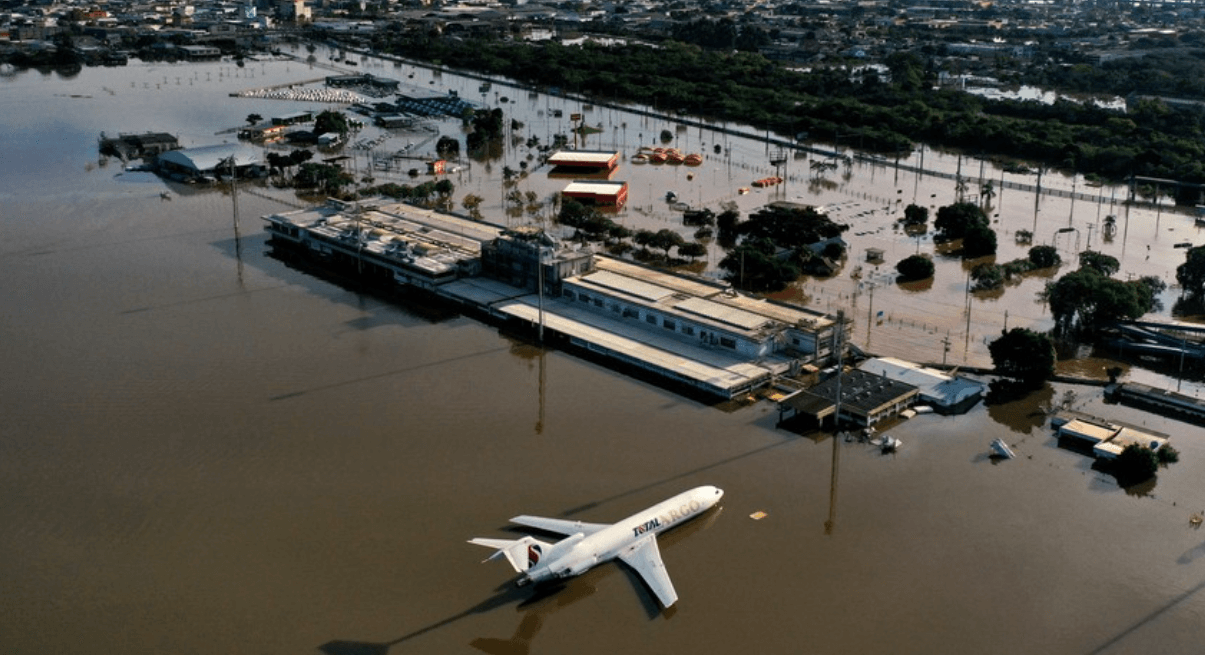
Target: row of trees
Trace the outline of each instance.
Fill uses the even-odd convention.
[[[378,50],[514,78],[536,85],[561,88],[579,93],[649,103],[660,107],[746,123],[792,137],[804,131],[816,138],[887,152],[909,151],[916,141],[1017,158],[1117,179],[1133,174],[1205,183],[1205,170],[1198,135],[1205,132],[1205,111],[1170,108],[1160,100],[1144,100],[1124,112],[1086,103],[1059,101],[1052,104],[987,99],[952,89],[934,89],[936,68],[914,53],[895,53],[884,60],[891,74],[884,77],[869,71],[855,78],[845,67],[817,67],[805,72],[786,69],[752,52],[710,50],[673,41],[654,48],[630,44],[621,46],[542,44],[466,39],[439,39],[425,32],[407,32],[404,28],[380,31],[373,42]]]
[[[452,196],[455,190],[454,184],[449,179],[441,179],[437,181],[426,181],[416,185],[402,185],[394,183],[389,183],[361,189],[359,194],[363,197],[368,197],[381,195],[422,205],[428,205],[450,210]],[[466,208],[471,205],[470,211],[476,208],[480,200],[475,203],[469,202],[471,196],[466,198]]]
[[[623,252],[630,248],[623,244],[628,239],[645,251],[654,250],[663,250],[665,262],[672,262],[675,249],[678,257],[685,258],[692,261],[705,255],[707,251],[705,244],[697,241],[689,241],[676,231],[666,228],[655,231],[643,229],[632,230],[616,223],[592,207],[587,206],[572,198],[562,198],[558,220],[561,224],[575,228],[578,237],[584,241],[600,241],[610,245],[615,252]]]

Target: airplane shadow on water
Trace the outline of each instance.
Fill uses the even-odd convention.
[[[480,637],[468,642],[473,648],[492,655],[524,655],[529,653],[533,642],[547,618],[558,611],[593,595],[596,591],[598,582],[613,574],[617,567],[622,569],[630,580],[650,620],[662,616],[668,620],[676,614],[676,606],[662,610],[654,595],[645,587],[642,578],[621,563],[612,562],[594,568],[572,579],[531,587],[519,588],[509,581],[497,588],[494,595],[469,608],[387,642],[362,642],[347,640],[333,640],[320,646],[319,650],[326,655],[387,655],[393,647],[475,615],[496,611],[513,603],[521,617],[514,633],[506,638]],[[682,539],[710,527],[721,513],[722,506],[718,505],[700,516],[674,529],[657,535],[660,548],[671,548]]]

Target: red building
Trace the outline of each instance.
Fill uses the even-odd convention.
[[[572,198],[584,204],[617,209],[622,208],[626,203],[628,192],[628,183],[621,181],[575,181],[566,186],[562,193],[563,197]]]
[[[616,169],[619,159],[618,151],[562,150],[550,156],[548,162],[553,167],[549,174],[570,174],[586,175],[602,173],[608,174]]]

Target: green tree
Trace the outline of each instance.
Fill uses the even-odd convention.
[[[333,110],[325,110],[316,115],[314,130],[315,134],[337,133],[345,137],[350,130],[350,126],[346,116],[341,112]]]
[[[966,258],[973,258],[995,254],[997,250],[997,240],[995,231],[986,225],[971,225],[963,236],[963,246],[962,255]]]
[[[413,188],[411,197],[423,204],[428,204],[432,197],[437,194],[436,187],[436,183],[432,181],[426,181]]]
[[[933,276],[935,269],[934,263],[928,256],[917,254],[908,257],[897,263],[896,269],[902,279],[906,281],[910,281],[926,279]]]
[[[730,247],[734,246],[739,236],[738,231],[740,220],[740,213],[734,209],[726,209],[717,216],[716,221],[718,232],[718,239],[721,245],[725,247]]]
[[[284,172],[297,164],[291,156],[287,155],[269,151],[266,155],[270,170],[277,170],[283,173]]]
[[[1001,266],[989,263],[983,263],[975,266],[972,270],[970,275],[974,283],[974,290],[988,290],[1000,288],[1004,282],[1004,272]]]
[[[771,205],[762,208],[751,214],[747,220],[739,224],[736,231],[746,238],[767,239],[780,247],[797,250],[814,243],[837,236],[849,229],[848,225],[835,223],[826,215],[811,207],[798,208]]]
[[[297,186],[303,188],[319,188],[327,193],[336,192],[354,181],[353,177],[339,166],[332,164],[307,162],[300,165],[297,173],[294,179]]]
[[[995,193],[993,182],[989,179],[981,185],[981,197],[983,202],[982,206],[985,212],[986,212],[996,194]]]
[[[246,117],[246,121],[249,126],[253,126],[263,121],[264,117],[256,113],[251,113]]]
[[[478,195],[470,193],[463,198],[462,203],[462,207],[469,211],[471,217],[477,220],[481,219],[480,205],[484,200],[484,198]]]
[[[678,247],[678,254],[691,260],[692,261],[707,254],[707,249],[705,245],[696,241],[681,243]]]
[[[1053,342],[1048,335],[1023,328],[1013,328],[989,344],[989,350],[995,370],[1001,375],[1012,378],[1031,388],[1038,387],[1054,375],[1056,358]]]
[[[440,156],[453,158],[459,156],[460,146],[459,142],[456,138],[446,135],[439,138],[436,144],[436,151]]]
[[[1150,479],[1157,473],[1159,462],[1156,454],[1150,448],[1136,444],[1130,444],[1123,449],[1114,462],[1114,474],[1120,486],[1127,487]]]
[[[1078,269],[1048,284],[1044,293],[1055,322],[1055,332],[1061,334],[1090,334],[1118,319],[1135,319],[1150,311],[1152,299],[1150,288],[1140,281],[1123,282],[1103,276],[1093,267]]]
[[[959,202],[938,208],[934,226],[938,233],[938,239],[944,241],[962,239],[971,228],[977,226],[987,227],[989,223],[986,215],[981,208],[972,203]]]
[[[300,165],[312,160],[313,156],[313,152],[307,149],[292,150],[288,156],[294,165]]]
[[[590,214],[581,224],[577,226],[578,236],[584,240],[595,241],[599,241],[603,240],[612,233],[612,230],[615,226],[614,222],[600,213],[596,211]]]
[[[586,219],[597,212],[593,209],[572,198],[563,198],[558,216],[558,221],[564,225],[572,227],[577,227],[584,223]]]
[[[1109,255],[1094,251],[1087,250],[1079,253],[1079,262],[1081,268],[1090,268],[1107,277],[1112,275],[1120,269],[1120,264],[1117,259]]]
[[[649,246],[664,250],[667,261],[670,256],[670,250],[685,243],[685,239],[680,234],[673,230],[667,228],[663,228],[655,233]]]
[[[1031,247],[1028,253],[1028,258],[1035,268],[1047,268],[1057,266],[1061,263],[1061,258],[1056,248],[1052,246],[1042,245]]]
[[[910,204],[905,207],[904,214],[904,224],[906,228],[918,228],[927,224],[929,216],[928,208],[920,205]]]
[[[726,278],[738,287],[752,291],[777,291],[785,288],[788,283],[798,278],[800,272],[798,267],[792,263],[776,256],[778,250],[773,243],[766,239],[752,239],[744,241],[721,260],[718,266],[727,272]]]
[[[606,233],[607,238],[612,241],[620,241],[631,238],[634,233],[632,230],[622,225],[612,222]]]
[[[887,56],[884,61],[890,73],[892,83],[905,92],[915,92],[922,89],[923,79],[924,63],[919,56],[914,52],[898,50]]]
[[[1194,297],[1200,297],[1205,295],[1205,246],[1198,246],[1188,249],[1185,262],[1179,265],[1176,270],[1176,279],[1184,293]]]

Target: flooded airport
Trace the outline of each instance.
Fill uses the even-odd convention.
[[[170,131],[187,147],[232,141],[245,116],[321,108],[317,103],[230,97],[241,90],[318,80],[332,71],[295,60],[89,68],[72,75],[0,69],[0,123],[9,139],[0,177],[1,368],[0,539],[1,632],[8,653],[98,653],[733,653],[1198,653],[1205,638],[1205,536],[1189,519],[1205,510],[1205,429],[1103,401],[1098,386],[1056,384],[1021,401],[954,417],[923,414],[886,428],[905,445],[892,455],[857,440],[783,431],[772,402],[712,406],[557,350],[545,349],[423,301],[363,292],[354,282],[297,268],[271,253],[259,217],[309,202],[267,184],[238,190],[170,183],[97,156],[100,133]],[[832,280],[806,279],[785,294],[816,309],[845,309],[855,318],[853,341],[869,351],[938,363],[988,365],[986,344],[1004,325],[1048,329],[1052,319],[1036,294],[1050,277],[1032,276],[992,297],[966,293],[967,263],[940,255],[930,288],[901,287],[888,272],[908,253],[934,251],[931,236],[905,236],[891,226],[907,203],[938,207],[956,198],[953,178],[917,175],[906,166],[979,176],[980,162],[924,149],[903,160],[861,160],[817,178],[808,159],[789,158],[783,186],[739,192],[774,171],[772,147],[753,138],[666,122],[494,84],[483,99],[481,81],[366,58],[359,68],[469,100],[513,100],[502,105],[544,143],[570,127],[554,108],[603,127],[585,147],[622,149],[632,199],[617,220],[630,227],[681,227],[681,213],[664,200],[668,190],[692,206],[732,201],[745,213],[774,198],[827,206],[849,229],[850,261]],[[991,165],[1000,262],[1023,256],[1018,229],[1058,248],[1066,263],[1088,246],[1119,258],[1122,276],[1157,275],[1172,282],[1183,242],[1204,242],[1192,217],[1165,207],[1124,207],[1124,192],[1047,172],[1040,182],[1069,196],[1039,196],[998,182],[1038,183]],[[514,588],[512,569],[469,538],[517,538],[507,520],[521,514],[611,523],[701,484],[724,490],[722,505],[659,537],[660,551],[680,601],[665,612],[631,568],[604,563],[553,589]],[[1077,409],[1169,434],[1181,460],[1140,488],[1121,489],[1091,458],[1056,445],[1043,411],[1065,400]],[[451,175],[458,194],[481,194],[487,220],[521,222],[505,213],[502,168],[520,169],[529,152],[517,145]],[[666,129],[682,149],[708,153],[699,168],[630,164],[626,157]],[[1199,394],[1200,382],[1134,367],[1125,377]],[[545,198],[567,182],[534,169],[517,186]],[[371,149],[346,149],[363,172],[407,184],[409,176],[376,169]],[[850,275],[869,247],[883,250],[885,264]],[[993,438],[1006,440],[1018,457],[1003,462],[988,456]],[[1106,361],[1068,363],[1075,373],[1099,376]],[[388,134],[374,147],[392,152],[415,138]],[[1102,225],[1116,215],[1118,233],[1106,241]],[[713,245],[705,273],[722,256]]]

